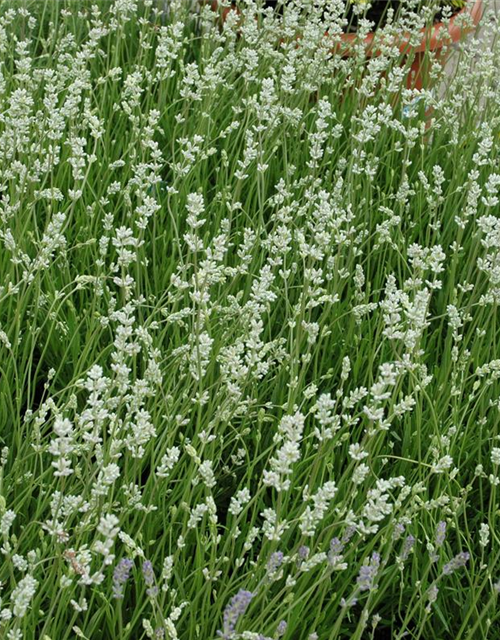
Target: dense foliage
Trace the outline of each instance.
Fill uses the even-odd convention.
[[[455,53],[456,72],[444,70],[435,52],[428,52],[425,88],[406,88],[411,61],[393,42],[406,29],[417,44],[439,3],[420,12],[413,1],[378,33],[381,54],[367,59],[363,39],[374,25],[361,17],[351,54],[340,47],[347,9],[344,0],[287,3],[280,13],[250,1],[221,21],[219,12],[183,1],[121,0],[0,0],[0,537],[0,637],[9,640],[136,640],[148,637],[187,640],[369,640],[471,640],[498,637],[500,432],[500,215],[500,109],[498,19],[485,15],[480,39],[470,36]]]

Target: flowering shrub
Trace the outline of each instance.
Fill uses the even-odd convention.
[[[427,55],[434,89],[406,89],[406,72],[411,64],[390,41],[403,28],[417,34],[428,19],[409,1],[381,31],[380,55],[366,60],[362,40],[372,23],[360,18],[360,39],[347,58],[333,48],[345,26],[346,2],[288,3],[281,14],[248,1],[244,20],[230,11],[223,25],[211,9],[183,1],[113,0],[68,2],[0,0],[0,537],[0,638],[35,639],[308,640],[438,638],[458,640],[499,637],[500,543],[496,532],[499,509],[500,285],[500,113],[498,19],[485,16],[482,36],[460,44],[457,72],[447,77],[432,51]]]

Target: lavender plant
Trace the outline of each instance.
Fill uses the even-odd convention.
[[[500,382],[500,155],[499,20],[486,0],[481,35],[459,43],[454,74],[445,73],[436,53],[426,53],[433,87],[407,88],[406,76],[413,59],[390,44],[403,29],[417,37],[429,16],[410,0],[377,31],[381,54],[367,59],[362,39],[374,25],[360,16],[357,39],[348,57],[338,46],[349,8],[344,0],[290,3],[280,12],[253,0],[221,22],[212,8],[184,1],[122,0],[0,0],[0,621],[0,637],[9,640],[141,640],[148,637],[176,640],[322,640],[396,638],[468,640],[499,637],[500,543],[497,532],[500,474],[499,410]]]

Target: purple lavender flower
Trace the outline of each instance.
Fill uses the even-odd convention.
[[[298,558],[301,560],[305,560],[309,556],[310,550],[308,546],[302,545],[298,550]]]
[[[296,563],[297,566],[300,567],[308,557],[310,553],[310,548],[305,545],[302,545],[298,550],[297,554]]]
[[[342,542],[344,546],[348,543],[355,533],[356,531],[356,527],[352,525],[349,525],[346,529],[342,537],[341,543]]]
[[[280,551],[272,553],[268,561],[267,566],[267,570],[269,574],[275,573],[278,568],[283,564],[284,554]]]
[[[344,546],[345,546],[343,542],[338,539],[340,538],[334,537],[330,542],[330,547],[329,554],[335,555],[335,556],[339,555],[343,552]]]
[[[218,630],[217,635],[225,640],[231,640],[234,634],[236,625],[239,619],[245,612],[251,601],[254,596],[254,593],[241,589],[236,595],[232,597],[229,604],[225,608],[223,616],[223,631]]]
[[[435,541],[435,549],[442,547],[446,537],[446,528],[447,526],[445,521],[440,521],[437,526],[436,530]],[[431,562],[437,562],[439,559],[439,555],[435,551],[430,555]]]
[[[377,586],[375,582],[376,575],[380,565],[380,555],[376,552],[374,552],[369,563],[366,563],[361,566],[357,580],[358,587],[360,591],[370,591],[376,588]]]
[[[401,553],[399,557],[402,562],[406,561],[414,545],[415,541],[415,540],[414,536],[410,534],[406,537],[404,541],[403,546]]]
[[[133,561],[125,558],[119,561],[114,570],[113,577],[113,597],[116,599],[123,599],[123,594],[124,586],[130,576],[130,572],[134,565]]]
[[[149,597],[155,597],[158,593],[158,588],[155,583],[155,577],[153,568],[152,563],[148,560],[144,560],[142,567],[142,571],[145,582],[148,588],[146,592]]]
[[[282,620],[279,624],[276,632],[278,637],[281,637],[286,633],[287,627],[288,626],[286,621],[284,620]]]
[[[337,538],[332,538],[330,541],[330,553],[332,553],[336,555],[339,555],[344,549],[344,543]]]
[[[354,607],[357,603],[357,598],[353,595],[346,600],[345,598],[341,598],[340,602],[340,606],[343,608]]]
[[[470,554],[467,552],[460,552],[449,562],[443,567],[443,575],[450,575],[455,571],[461,568],[466,566],[466,564],[470,557]]]
[[[333,568],[338,568],[339,564],[343,561],[342,553],[344,549],[344,542],[340,540],[335,536],[330,542],[330,546],[328,554],[328,560],[330,564]]]
[[[436,532],[435,545],[438,548],[442,546],[445,540],[446,536],[446,526],[447,526],[445,521],[440,521],[437,526]]]
[[[405,528],[403,524],[399,523],[397,523],[394,528],[393,535],[393,541],[396,541],[401,537],[404,532]]]

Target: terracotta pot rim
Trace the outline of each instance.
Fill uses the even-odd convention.
[[[421,53],[427,50],[435,50],[443,47],[446,40],[453,42],[459,41],[471,28],[461,27],[456,24],[456,19],[460,20],[462,15],[468,12],[471,17],[474,27],[477,26],[482,16],[482,0],[472,0],[463,8],[452,17],[447,26],[442,22],[437,23],[431,27],[421,29],[422,39],[420,45],[413,47],[409,46],[410,35],[406,34],[397,45],[402,53],[408,52],[409,48],[414,53]],[[353,43],[357,37],[356,33],[342,34],[341,38],[343,42]],[[368,51],[376,36],[376,31],[372,31],[363,41],[368,45]],[[448,38],[442,36],[442,30],[446,31]]]
[[[428,50],[436,50],[442,48],[447,40],[455,43],[461,39],[463,35],[471,31],[472,27],[461,27],[456,24],[457,19],[461,19],[462,15],[467,12],[472,19],[474,28],[478,25],[483,13],[482,0],[468,0],[468,5],[463,8],[454,15],[446,26],[442,21],[437,23],[431,27],[421,29],[422,39],[420,45],[413,47],[409,45],[410,39],[410,34],[405,34],[397,44],[402,54],[411,51],[414,53],[422,53]],[[342,44],[351,44],[355,42],[358,37],[356,33],[348,33],[340,35],[340,40],[335,47],[342,48]],[[372,45],[377,31],[373,31],[368,34],[364,41],[367,46],[366,51],[367,55],[372,55],[378,51],[373,52]],[[218,4],[217,0],[198,0],[200,4],[210,4],[213,10],[217,10]],[[232,8],[226,8],[223,13],[222,20],[225,21],[227,14]],[[446,29],[447,38],[442,36],[442,31]],[[348,54],[348,50],[343,52]]]

